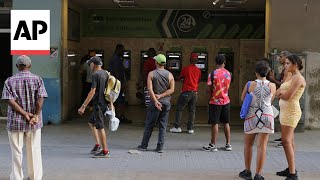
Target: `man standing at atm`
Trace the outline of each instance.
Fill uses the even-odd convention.
[[[223,54],[218,54],[215,59],[216,63],[216,69],[208,75],[208,79],[207,83],[209,92],[209,117],[208,124],[211,124],[211,140],[208,146],[201,147],[203,151],[218,151],[216,145],[216,141],[218,134],[219,127],[219,123],[222,123],[224,126],[224,132],[226,140],[225,151],[231,151],[232,149],[230,142],[230,128],[229,124],[230,120],[230,99],[228,93],[231,81],[231,73],[225,69],[226,58]]]
[[[122,58],[124,51],[124,47],[122,44],[118,44],[116,47],[115,51],[110,61],[109,68],[109,70],[113,76],[117,78],[121,83],[121,89],[120,94],[115,103],[116,111],[116,113],[120,121],[120,123],[125,123],[129,124],[133,122],[132,121],[127,119],[124,114],[125,114],[126,108],[125,96],[127,88],[127,81],[125,75],[125,70]]]
[[[183,68],[180,75],[178,79],[183,81],[183,85],[181,93],[178,99],[176,111],[176,117],[174,127],[170,129],[170,132],[177,133],[181,133],[182,131],[180,127],[181,123],[182,113],[185,107],[188,105],[189,111],[189,117],[188,121],[187,128],[189,134],[193,134],[194,133],[193,126],[195,118],[196,107],[198,90],[198,86],[200,82],[201,78],[201,71],[195,64],[197,63],[198,59],[198,54],[196,53],[192,53],[190,59],[190,65]]]

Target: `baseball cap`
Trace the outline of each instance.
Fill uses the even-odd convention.
[[[191,53],[191,59],[198,59],[198,54],[196,53]]]
[[[153,58],[156,60],[158,64],[162,65],[166,64],[166,58],[163,54],[159,54]]]
[[[102,66],[103,64],[101,58],[97,56],[94,56],[90,58],[87,62],[88,66],[89,65],[92,63],[96,64],[94,65],[98,65]]]
[[[17,60],[16,65],[23,65],[27,66],[31,65],[31,60],[28,56],[24,55],[22,55],[18,57]]]

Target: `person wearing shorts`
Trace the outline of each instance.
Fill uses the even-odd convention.
[[[217,55],[215,59],[217,68],[209,74],[207,83],[209,91],[209,116],[208,123],[211,124],[211,141],[208,146],[203,146],[201,150],[208,151],[216,151],[218,150],[216,146],[216,141],[218,134],[219,127],[219,123],[222,123],[224,126],[224,131],[226,140],[225,151],[231,151],[232,147],[230,143],[230,128],[229,124],[230,120],[230,100],[228,95],[228,91],[230,86],[231,80],[231,73],[223,67],[225,67],[226,60],[225,56],[220,54],[221,55]]]
[[[78,110],[78,112],[81,116],[84,112],[86,107],[92,99],[93,105],[93,111],[91,115],[89,120],[89,124],[92,130],[96,143],[94,147],[91,151],[92,154],[94,154],[93,158],[106,158],[111,156],[108,150],[107,143],[107,139],[104,127],[104,122],[105,118],[104,113],[107,109],[108,102],[106,101],[104,93],[106,84],[108,77],[108,75],[106,71],[101,68],[103,64],[101,58],[97,57],[98,56],[94,56],[87,62],[93,71],[92,78],[92,84],[91,89],[86,99],[82,105]],[[100,142],[102,146],[101,149]]]

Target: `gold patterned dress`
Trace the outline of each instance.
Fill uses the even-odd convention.
[[[286,101],[281,99],[280,99],[279,103],[280,109],[280,121],[281,125],[289,126],[295,128],[300,120],[302,114],[299,101],[304,91],[305,87],[299,87],[299,88],[295,93],[292,98]],[[281,90],[287,90],[291,88],[292,84],[292,79],[290,79],[290,80],[283,83],[280,87]]]

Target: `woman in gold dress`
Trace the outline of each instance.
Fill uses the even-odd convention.
[[[277,91],[276,96],[280,99],[279,103],[280,107],[280,120],[281,128],[282,142],[285,152],[288,164],[288,168],[283,171],[275,173],[279,176],[287,176],[286,180],[297,180],[298,178],[297,172],[295,169],[295,150],[294,135],[294,131],[301,117],[302,112],[300,106],[299,101],[304,91],[306,84],[305,78],[301,75],[300,71],[303,67],[302,65],[302,61],[297,55],[291,55],[286,58],[285,64],[285,68],[287,71],[293,73],[291,77],[285,80],[285,81],[280,87]]]

